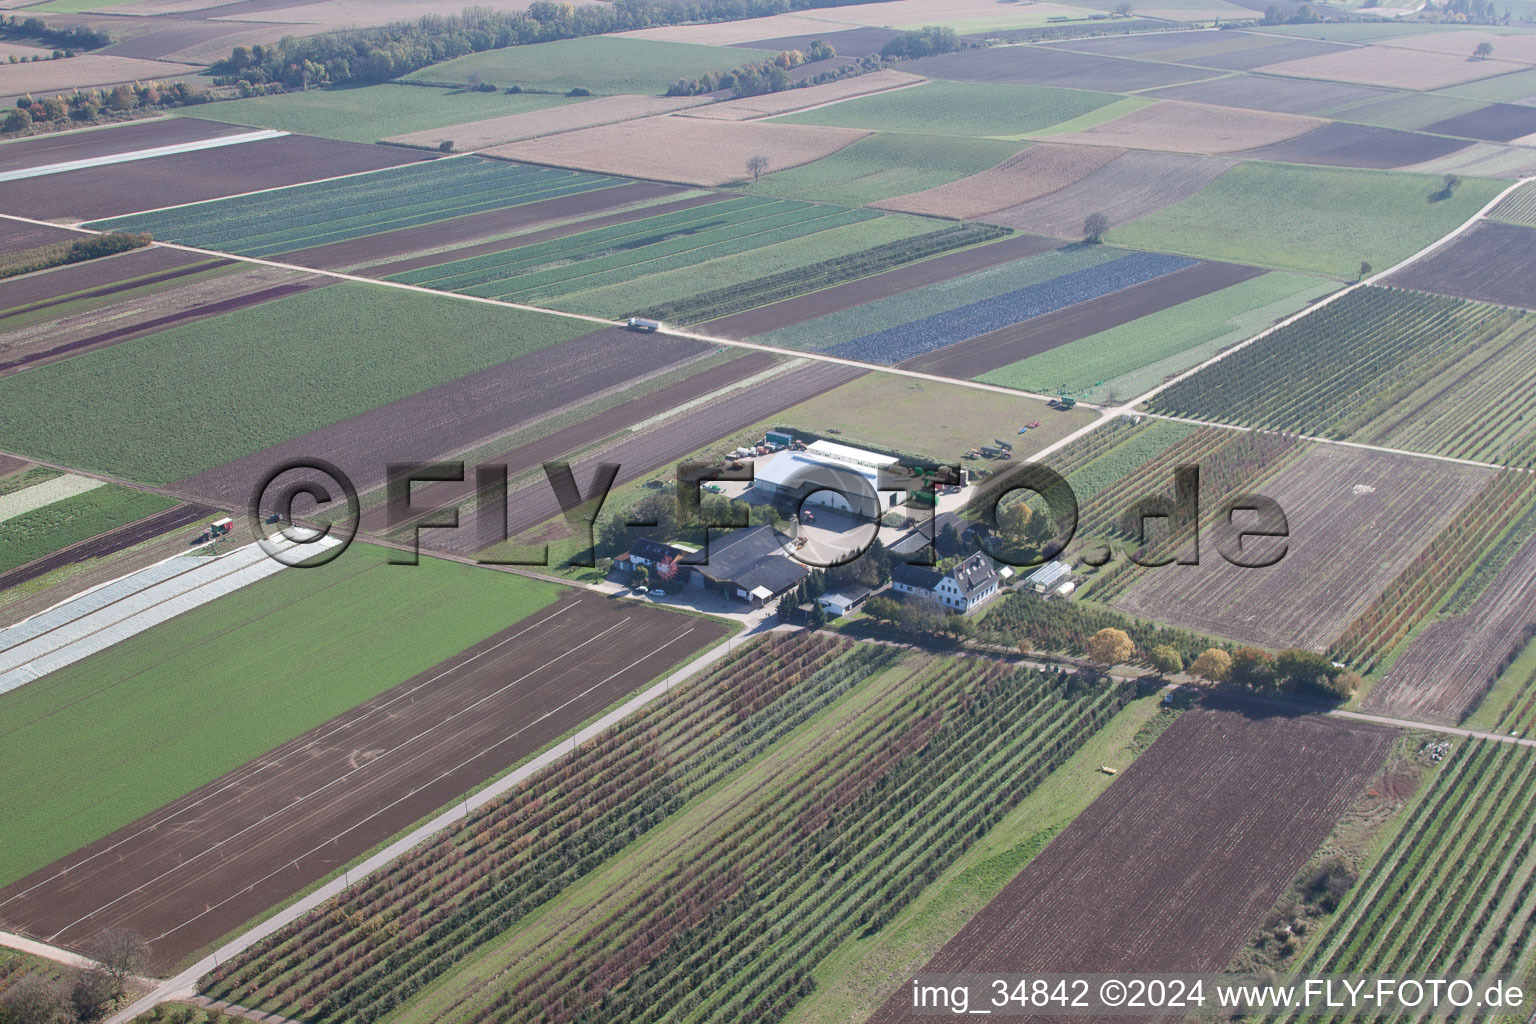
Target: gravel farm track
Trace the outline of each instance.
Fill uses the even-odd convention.
[[[214,509],[194,504],[182,504],[145,518],[116,528],[89,539],[56,551],[4,573],[0,573],[0,591],[15,587],[66,566],[110,555],[168,532],[214,516]]]
[[[0,891],[0,920],[6,927],[67,946],[82,947],[106,927],[130,927],[151,939],[155,970],[164,970],[519,761],[676,664],[728,635],[729,625],[573,591],[521,622],[118,831]]]
[[[0,212],[42,220],[90,221],[411,163],[431,158],[427,153],[384,146],[358,144],[300,135],[290,135],[217,148],[70,171],[6,182]]]
[[[385,484],[387,462],[431,461],[535,422],[562,409],[711,351],[708,345],[670,336],[641,336],[612,327],[565,341],[368,411],[184,479],[167,488],[172,493],[226,507],[246,507],[256,484],[273,468],[291,460],[322,457],[344,470],[363,494]]]
[[[1027,358],[1259,276],[1264,269],[1228,263],[1202,262],[1184,269],[930,352],[898,364],[899,368],[967,380]]]
[[[1207,973],[1223,969],[1385,759],[1396,734],[1387,728],[1322,716],[1289,714],[1261,704],[1214,702],[1184,714],[922,968],[928,973]],[[871,1019],[871,1024],[894,1024],[911,1019],[910,992],[903,986]]]

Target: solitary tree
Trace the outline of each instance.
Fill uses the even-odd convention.
[[[1477,44],[1473,54],[1474,59],[1483,60],[1488,59],[1493,54],[1493,46],[1489,41],[1484,41]]]
[[[1219,682],[1227,678],[1231,671],[1232,661],[1231,657],[1226,651],[1216,648],[1210,648],[1200,654],[1189,667],[1189,672],[1193,675],[1214,682]]]
[[[752,176],[754,182],[758,181],[762,173],[766,171],[769,165],[769,161],[766,156],[759,154],[751,157],[746,161],[746,169]]]
[[[1094,212],[1085,219],[1084,228],[1085,241],[1091,244],[1098,244],[1109,227],[1109,221],[1107,215],[1102,212]]]
[[[439,143],[438,149],[444,153],[451,153],[454,147],[454,142],[451,140],[444,140]]]
[[[1129,17],[1133,9],[1132,4],[1128,2],[1120,2],[1115,8],[1115,14],[1122,17]]]
[[[120,928],[112,928],[102,933],[93,944],[92,955],[112,976],[117,986],[117,992],[121,994],[129,978],[143,970],[149,959],[150,949],[148,944],[138,932]]]
[[[1372,265],[1366,261],[1362,261],[1359,267],[1358,274],[1358,279],[1362,280],[1369,276],[1373,270]]]
[[[1111,627],[1105,627],[1089,638],[1085,645],[1088,659],[1093,662],[1106,668],[1124,662],[1130,658],[1135,649],[1134,644],[1128,634],[1123,630]]]
[[[1154,668],[1160,673],[1165,675],[1180,672],[1183,668],[1183,661],[1178,651],[1170,645],[1162,644],[1152,648],[1148,655],[1148,659]]]
[[[1458,175],[1453,173],[1448,173],[1443,176],[1442,183],[1442,188],[1444,195],[1450,197],[1463,181]]]

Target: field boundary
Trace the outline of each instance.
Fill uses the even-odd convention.
[[[109,1017],[103,1024],[124,1024],[159,1003],[196,994],[196,982],[205,973],[306,914],[351,886],[350,873],[357,870],[360,881],[390,864],[416,846],[466,818],[586,742],[598,736],[669,691],[672,686],[699,673],[730,653],[746,636],[740,632],[713,647],[550,748],[488,786],[345,871],[340,878],[335,878],[233,939]]]

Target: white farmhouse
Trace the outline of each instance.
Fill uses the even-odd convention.
[[[962,614],[967,613],[994,597],[999,591],[1000,577],[991,560],[980,552],[970,556],[946,573],[927,567],[908,565],[893,565],[891,577],[893,589],[900,594],[932,601],[948,611]]]

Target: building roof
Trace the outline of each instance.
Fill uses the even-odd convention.
[[[825,459],[854,466],[876,469],[880,467],[893,465],[899,461],[896,457],[884,455],[822,439],[807,446],[807,451],[821,456]]]
[[[932,567],[904,564],[896,564],[891,567],[891,577],[893,582],[924,590],[933,590],[945,575]]]
[[[972,555],[959,564],[947,574],[955,579],[962,595],[968,598],[974,593],[997,583],[998,575],[995,567],[987,556],[979,552]]]
[[[732,531],[711,541],[708,546],[706,563],[694,566],[695,571],[716,582],[729,582],[749,592],[763,586],[776,595],[797,584],[809,571],[808,567],[784,553],[787,537],[769,525],[762,526]]]
[[[671,545],[649,538],[638,538],[630,546],[628,551],[624,555],[618,556],[620,561],[632,556],[641,558],[653,562],[671,558],[684,553],[681,549],[676,548]]]
[[[784,451],[758,463],[754,468],[754,483],[768,483],[778,486],[785,486],[792,482],[822,485],[836,483],[836,474],[846,474],[864,478],[872,490],[878,491],[878,469],[824,457],[808,451]]]
[[[1049,589],[1070,576],[1070,567],[1065,563],[1059,560],[1054,560],[1044,564],[1026,577],[1026,582],[1032,585]]]

